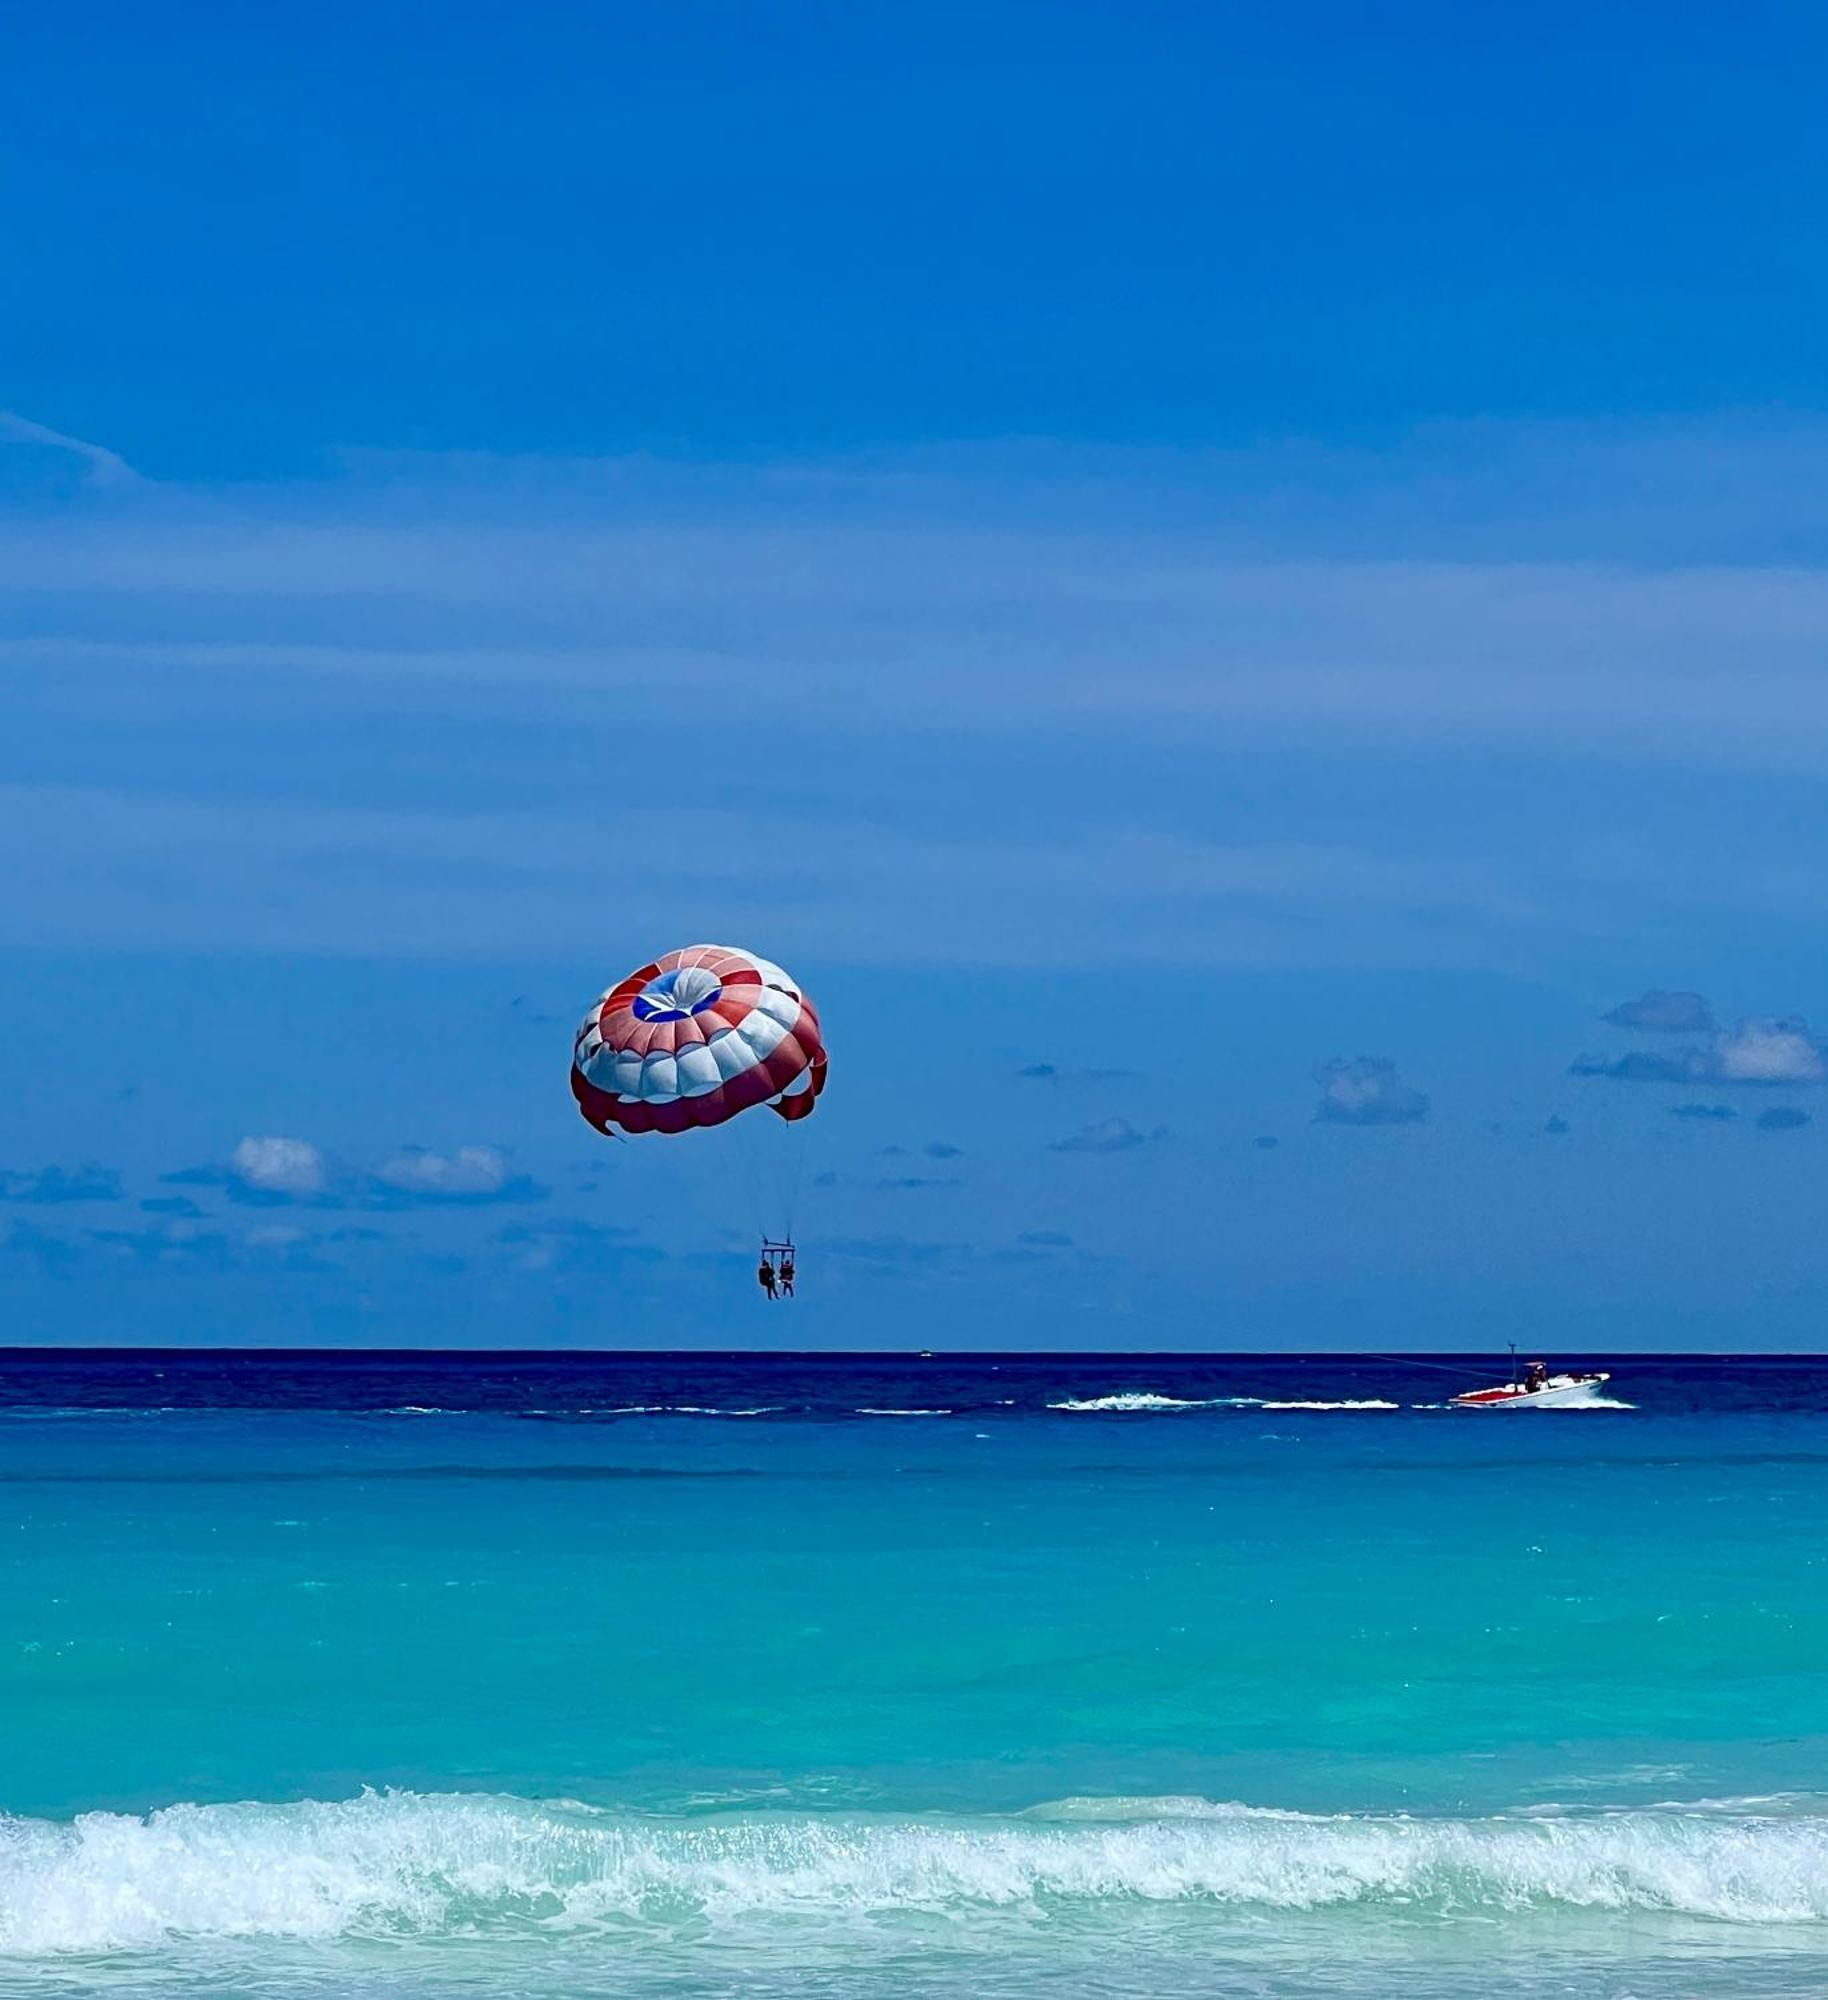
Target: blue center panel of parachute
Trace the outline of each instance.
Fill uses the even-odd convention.
[[[656,976],[645,985],[632,1001],[632,1011],[638,1019],[645,1021],[679,1020],[705,1011],[716,1004],[722,993],[722,985],[715,975],[701,968],[680,968]]]

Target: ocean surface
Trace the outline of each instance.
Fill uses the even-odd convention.
[[[1613,1997],[1828,1992],[1828,1361],[1554,1355],[1615,1373],[1599,1408],[1459,1413],[1445,1397],[1504,1371],[1477,1357],[346,1355],[0,1352],[0,1993],[168,1995],[1608,1995]]]

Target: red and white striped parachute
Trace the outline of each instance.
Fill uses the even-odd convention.
[[[778,965],[738,948],[705,944],[672,951],[635,971],[604,993],[589,1009],[575,1038],[571,1088],[586,1121],[603,1133],[682,1132],[717,1125],[763,1103],[787,1120],[809,1115],[826,1081],[827,1057],[815,1008],[794,980]]]

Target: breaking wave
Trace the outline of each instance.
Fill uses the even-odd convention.
[[[707,1921],[850,1919],[1010,1908],[1096,1918],[1102,1906],[1185,1905],[1190,1915],[1392,1907],[1445,1922],[1568,1910],[1659,1912],[1735,1924],[1828,1924],[1828,1815],[1676,1807],[1606,1813],[1452,1819],[1312,1815],[1180,1799],[1071,1800],[1009,1818],[818,1816],[777,1812],[680,1819],[491,1796],[385,1793],[334,1802],[174,1806],[142,1817],[93,1812],[68,1823],[0,1817],[0,1955],[138,1950],[179,1938],[501,1937],[607,1932],[686,1936]]]

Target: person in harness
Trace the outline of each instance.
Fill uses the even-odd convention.
[[[757,1280],[769,1298],[793,1298],[795,1286],[795,1248],[791,1241],[764,1238],[756,1274]]]

